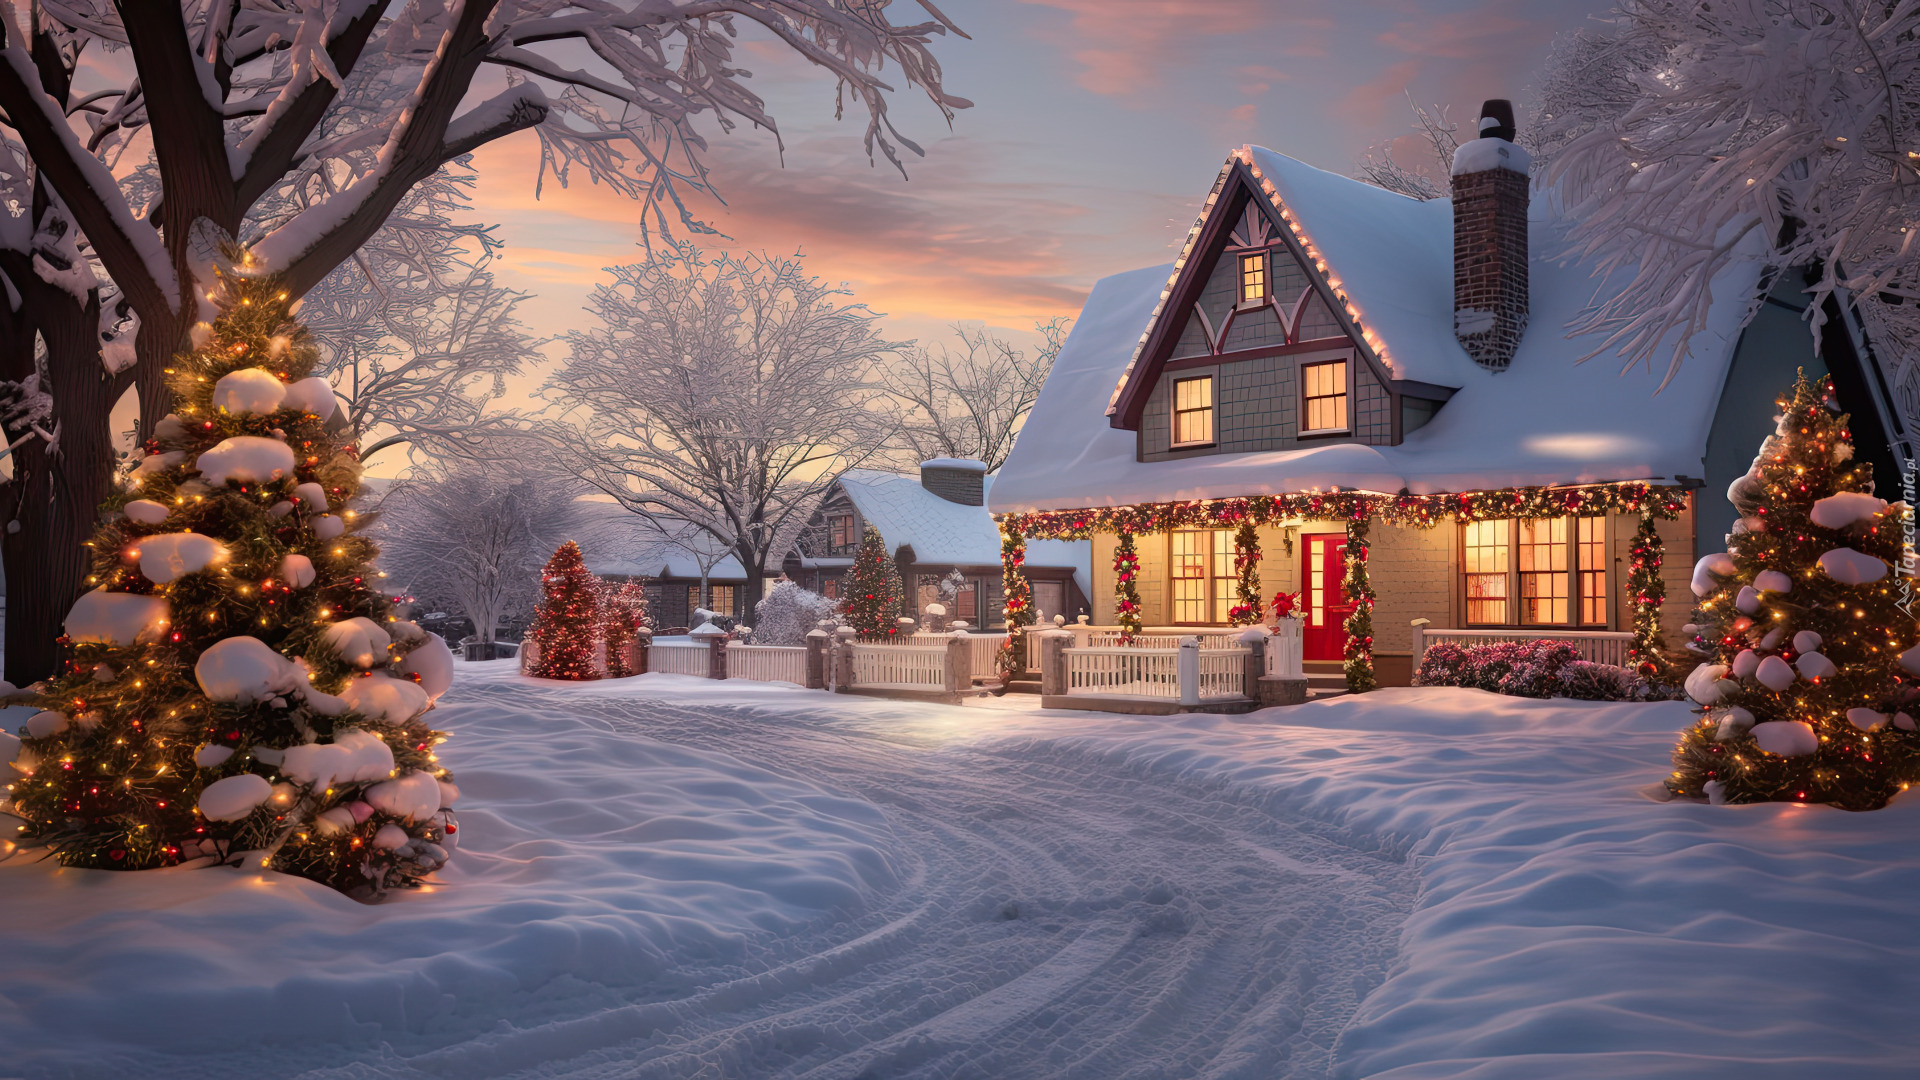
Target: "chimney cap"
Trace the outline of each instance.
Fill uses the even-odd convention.
[[[1510,99],[1489,99],[1484,102],[1477,128],[1479,138],[1497,138],[1509,141],[1513,140],[1517,131],[1513,108]]]

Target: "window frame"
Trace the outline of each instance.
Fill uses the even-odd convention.
[[[1172,529],[1168,533],[1167,559],[1169,624],[1179,626],[1225,626],[1228,622],[1228,612],[1237,600],[1238,575],[1233,564],[1233,529]],[[1203,618],[1197,620],[1182,618],[1181,604],[1199,604]],[[1178,551],[1181,544],[1175,537],[1198,537],[1196,551],[1185,553]],[[1179,582],[1194,582],[1198,591],[1197,597],[1180,597]],[[1197,560],[1198,574],[1181,574],[1183,559]]]
[[[730,583],[710,582],[707,608],[716,614],[731,618],[738,618],[735,607],[738,597],[736,585]],[[720,602],[723,589],[725,597],[724,605]]]
[[[1610,516],[1568,515],[1553,520],[1566,522],[1564,537],[1549,544],[1562,549],[1564,570],[1525,570],[1522,557],[1522,521],[1513,517],[1458,524],[1455,589],[1462,628],[1600,630],[1612,630],[1614,621],[1612,552],[1613,536]],[[1527,580],[1530,574],[1553,574],[1566,579],[1565,618],[1561,621],[1535,621],[1525,611]],[[1496,545],[1475,545],[1506,548],[1502,570],[1468,571],[1468,537],[1473,525],[1503,524],[1503,538]],[[1496,575],[1502,579],[1504,616],[1501,622],[1476,621],[1472,614],[1474,600],[1470,578]],[[1599,618],[1588,617],[1597,608]]]
[[[829,557],[852,554],[857,550],[858,540],[855,516],[851,511],[829,513],[824,515],[827,532],[827,552]],[[835,539],[839,532],[839,525],[845,522],[847,539],[844,544]]]
[[[1267,249],[1240,251],[1237,258],[1236,295],[1235,310],[1241,311],[1259,308],[1273,302],[1271,252]],[[1249,298],[1248,291],[1250,267],[1258,280],[1259,294]]]
[[[1354,369],[1353,356],[1349,354],[1341,356],[1303,359],[1296,365],[1296,385],[1298,389],[1298,412],[1296,418],[1296,436],[1304,438],[1331,435],[1350,435],[1352,431],[1353,377]],[[1341,367],[1342,382],[1340,394],[1335,395],[1310,395],[1307,381],[1309,370],[1334,365]],[[1313,401],[1339,400],[1339,408],[1343,425],[1334,427],[1308,427],[1308,421]]]
[[[1169,448],[1174,450],[1216,446],[1217,442],[1217,403],[1214,373],[1209,371],[1203,374],[1175,377],[1170,387],[1169,400],[1170,415]],[[1204,412],[1206,420],[1206,435],[1201,440],[1180,441],[1182,415]],[[1185,385],[1202,381],[1206,383],[1206,406],[1181,409],[1180,390]]]

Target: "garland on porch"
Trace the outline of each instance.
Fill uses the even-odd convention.
[[[1117,618],[1122,631],[1121,640],[1129,643],[1142,629],[1142,604],[1138,589],[1139,561],[1132,532],[1121,532],[1113,564],[1116,575],[1115,589]]]
[[[1003,680],[1010,679],[1013,674],[1026,671],[1026,637],[1022,631],[1035,621],[1031,586],[1025,575],[1026,535],[1011,530],[1003,523],[1001,527],[1001,555],[1003,570],[1003,614],[1008,637],[996,657],[998,670]]]
[[[1229,625],[1237,627],[1252,625],[1262,620],[1262,595],[1258,568],[1261,557],[1261,548],[1255,525],[1251,520],[1243,520],[1236,531],[1234,543],[1234,562],[1237,579],[1236,604],[1228,612]]]
[[[1344,669],[1349,692],[1360,693],[1377,688],[1372,658],[1373,633],[1372,618],[1375,596],[1367,571],[1369,519],[1364,514],[1348,518],[1344,581],[1345,591],[1355,606],[1343,624],[1347,637],[1344,649]]]
[[[1653,517],[1644,512],[1630,549],[1630,568],[1627,586],[1633,605],[1633,638],[1628,651],[1628,666],[1637,674],[1651,678],[1661,676],[1667,663],[1661,652],[1660,610],[1667,592],[1661,575],[1664,547]]]
[[[1273,495],[1008,514],[1001,517],[1002,526],[1028,538],[1079,540],[1102,534],[1151,533],[1183,528],[1237,528],[1240,524],[1273,525],[1291,519],[1341,521],[1364,515],[1399,527],[1431,528],[1448,521],[1468,522],[1504,518],[1528,520],[1569,516],[1598,516],[1611,513],[1650,514],[1665,521],[1675,519],[1686,507],[1685,488],[1635,482],[1581,487],[1525,487],[1476,492],[1423,495],[1384,495],[1350,491]]]

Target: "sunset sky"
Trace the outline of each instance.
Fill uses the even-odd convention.
[[[863,117],[833,120],[834,86],[817,71],[744,33],[740,59],[783,129],[785,168],[767,132],[710,133],[715,177],[726,206],[703,200],[695,208],[741,248],[804,252],[815,275],[849,284],[857,299],[886,314],[890,337],[934,338],[956,319],[1018,331],[1045,317],[1075,314],[1092,282],[1110,273],[1170,260],[1228,150],[1252,141],[1325,168],[1348,173],[1368,147],[1408,131],[1407,91],[1424,104],[1451,105],[1453,119],[1471,121],[1486,96],[1527,97],[1552,39],[1607,9],[1591,0],[1492,0],[1476,3],[1351,0],[1338,4],[1256,0],[946,0],[943,10],[973,38],[936,40],[949,91],[975,102],[948,127],[925,100],[903,90],[894,100],[898,127],[927,150],[904,179],[883,161],[870,167],[860,143]],[[636,204],[583,180],[533,199],[538,146],[530,134],[493,144],[480,154],[477,213],[506,239],[505,282],[538,295],[526,310],[536,330],[549,335],[580,324],[582,300],[605,266],[639,257]],[[896,0],[892,18],[902,23],[916,16],[909,0]]]

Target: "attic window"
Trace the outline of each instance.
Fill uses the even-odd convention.
[[[1347,362],[1337,361],[1302,365],[1301,382],[1303,397],[1301,433],[1344,431],[1348,429]]]
[[[1173,446],[1178,447],[1206,445],[1213,443],[1213,384],[1212,375],[1177,380],[1174,385],[1173,430]]]
[[[1244,308],[1264,305],[1269,297],[1267,254],[1263,251],[1243,254],[1240,258],[1240,306]]]

